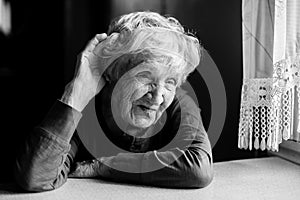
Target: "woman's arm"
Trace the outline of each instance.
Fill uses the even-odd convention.
[[[57,101],[42,123],[34,129],[34,131],[29,135],[16,160],[15,170],[15,177],[20,186],[26,190],[33,191],[37,191],[50,190],[58,187],[65,183],[74,157],[77,151],[79,139],[72,138],[74,132],[81,117],[81,112],[92,98],[101,90],[105,83],[98,68],[103,67],[98,57],[93,53],[95,48],[102,41],[106,39],[106,34],[98,34],[89,42],[85,49],[78,57],[75,77],[66,87],[61,102]]]
[[[203,144],[209,141],[194,140],[190,146],[184,149],[178,148],[174,148],[167,151],[150,151],[146,153],[133,153],[119,154],[116,156],[108,158],[102,158],[102,162],[107,164],[110,167],[102,167],[99,174],[101,176],[115,181],[139,183],[149,185],[164,187],[189,188],[199,188],[207,186],[211,181],[213,177],[213,166],[211,153],[209,153],[203,149]],[[141,173],[128,173],[125,171],[131,171],[134,170]],[[154,167],[158,170],[151,171]]]
[[[79,142],[78,136],[73,134],[81,116],[81,113],[73,109],[67,105],[57,101],[49,112],[44,120],[39,126],[35,127],[32,133],[27,138],[23,146],[21,147],[16,160],[14,171],[15,178],[18,184],[24,189],[28,191],[41,191],[54,189],[65,183],[78,148]]]

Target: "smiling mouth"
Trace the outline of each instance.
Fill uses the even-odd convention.
[[[153,111],[157,111],[144,105],[136,105],[144,111],[149,111],[147,110]]]
[[[146,116],[148,118],[154,113],[156,112],[156,109],[154,109],[145,105],[141,104],[137,104],[139,105],[135,105],[134,111],[135,115],[144,116]]]

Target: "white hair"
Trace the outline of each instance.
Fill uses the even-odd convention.
[[[112,76],[111,72],[121,71],[117,73],[119,76],[122,75],[122,68],[130,61],[132,66],[132,63],[151,62],[163,62],[165,65],[177,67],[182,73],[182,78],[181,83],[185,81],[186,77],[196,68],[200,61],[202,48],[197,38],[184,30],[183,26],[174,17],[164,17],[157,13],[148,11],[146,12],[136,12],[121,16],[110,24],[108,31],[108,38],[95,49],[95,53],[102,58],[104,67],[109,67],[105,75]],[[127,62],[123,60],[127,57]],[[134,60],[138,58],[135,62]]]

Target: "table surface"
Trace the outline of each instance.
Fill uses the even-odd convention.
[[[241,160],[214,163],[214,168],[215,174],[213,182],[205,188],[199,189],[171,189],[132,185],[114,183],[91,179],[68,179],[67,183],[57,190],[39,193],[16,193],[11,186],[0,187],[0,200],[6,199],[13,200],[25,199],[32,200],[78,200],[123,199],[132,200],[136,199],[140,200],[181,199],[205,200],[214,199],[218,200],[227,199],[233,200],[238,199],[248,200],[267,199],[273,200],[278,199],[283,200],[300,199],[300,166],[277,157]]]

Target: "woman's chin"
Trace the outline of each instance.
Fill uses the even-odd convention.
[[[131,110],[131,113],[129,118],[130,122],[129,123],[133,126],[139,128],[146,128],[150,127],[154,122],[155,120],[155,113],[149,112],[151,113],[144,112],[139,109],[138,109],[135,108]]]
[[[131,122],[130,124],[135,127],[145,129],[143,128],[147,128],[151,126],[154,122],[154,120],[148,117],[144,116],[135,116],[134,113],[131,117]]]
[[[147,128],[149,127],[153,124],[153,120],[149,119],[147,119],[140,117],[134,117],[134,118],[130,124],[134,126],[135,127],[145,129],[143,128]]]

